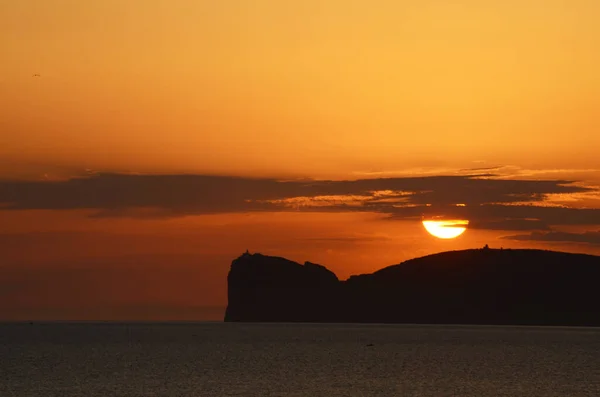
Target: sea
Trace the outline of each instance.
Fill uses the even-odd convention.
[[[478,396],[568,396],[600,396],[600,328],[586,328],[407,325],[195,323],[37,323],[0,323],[0,397],[55,396],[220,396]]]

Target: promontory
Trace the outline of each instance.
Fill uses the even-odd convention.
[[[487,248],[445,252],[406,261],[369,274],[356,275],[342,281],[326,267],[308,262],[303,265],[283,258],[246,253],[233,261],[228,277],[228,304],[225,316],[226,322],[331,322],[366,323],[541,325],[600,326],[600,257],[596,256],[537,250],[505,249],[491,249]]]

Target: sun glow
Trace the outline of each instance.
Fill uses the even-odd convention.
[[[438,238],[445,239],[452,239],[457,237],[464,233],[468,224],[468,220],[423,220],[422,223],[426,230],[432,235]]]

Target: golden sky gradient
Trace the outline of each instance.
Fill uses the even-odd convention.
[[[0,68],[1,156],[16,161],[99,169],[186,172],[344,176],[355,171],[392,170],[421,166],[470,166],[474,161],[542,167],[577,168],[600,167],[597,156],[600,98],[599,3],[593,0],[495,1],[380,1],[376,4],[353,0],[261,1],[106,0],[101,2],[45,0],[7,0],[0,5],[0,47],[5,55]]]
[[[366,178],[492,173],[502,180],[573,180],[589,190],[538,189],[502,188],[506,196],[484,195],[470,205],[494,204],[513,194],[534,205],[589,209],[591,215],[569,223],[570,213],[514,217],[540,219],[550,226],[542,232],[597,233],[600,220],[600,155],[600,3],[596,0],[459,1],[257,0],[2,0],[0,12],[0,179],[49,182],[104,173],[231,175],[250,177],[352,180]],[[21,302],[6,308],[9,318],[207,318],[215,315],[195,315],[197,308],[225,306],[224,278],[230,261],[246,249],[303,260],[320,261],[344,277],[432,252],[478,246],[523,246],[600,253],[600,238],[587,234],[582,240],[530,241],[502,239],[534,229],[501,230],[500,226],[475,228],[453,241],[440,241],[426,234],[415,216],[397,213],[360,189],[336,194],[361,196],[360,202],[376,205],[378,209],[345,212],[338,202],[326,211],[309,206],[298,212],[273,208],[257,213],[240,206],[214,209],[210,203],[190,210],[189,203],[176,200],[188,190],[173,190],[177,206],[163,199],[148,205],[139,194],[98,203],[90,199],[74,202],[83,192],[68,186],[54,197],[37,185],[22,191],[0,180],[0,207],[20,204],[0,213],[0,242],[10,260],[0,266],[0,298]],[[270,197],[261,185],[250,181],[243,198],[256,203],[299,202],[291,190]],[[175,213],[163,218],[110,214],[114,206],[153,206]],[[456,200],[496,187],[454,179],[466,186]],[[454,186],[436,182],[432,189],[443,197],[453,196]],[[171,182],[146,188],[148,192],[169,191]],[[113,297],[102,301],[97,294],[113,288]],[[61,283],[82,287],[59,294]],[[491,213],[468,212],[483,222]],[[88,269],[91,273],[74,272],[73,266]],[[93,189],[102,189],[102,176]]]

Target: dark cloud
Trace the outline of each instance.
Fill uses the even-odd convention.
[[[198,175],[93,174],[63,181],[0,181],[0,210],[49,209],[59,210],[78,209],[94,209],[94,216],[111,217],[161,217],[232,212],[265,211],[317,211],[336,212],[349,211],[376,212],[388,215],[392,219],[418,218],[425,215],[442,215],[469,219],[475,228],[506,230],[546,230],[553,225],[600,225],[600,209],[577,209],[542,206],[549,194],[567,195],[594,191],[568,180],[535,180],[497,179],[489,176],[473,175],[387,178],[333,181],[257,179],[236,177]]]
[[[531,205],[517,205],[483,204],[484,205],[459,207],[454,206],[408,207],[379,208],[379,211],[389,213],[391,219],[402,219],[423,216],[444,215],[448,217],[463,219],[469,219],[475,228],[489,228],[495,230],[545,230],[552,226],[565,225],[600,225],[600,208],[587,208],[583,209],[560,207],[551,207]],[[511,226],[507,229],[500,229],[499,225]]]
[[[534,241],[557,242],[570,242],[585,243],[597,245],[600,245],[600,231],[590,231],[583,233],[572,233],[566,232],[553,231],[549,232],[534,232],[524,235],[517,235],[502,237],[505,239],[523,241]]]
[[[117,216],[124,210],[134,208],[155,208],[166,213],[171,212],[202,212],[206,213],[236,211],[252,206],[245,203],[244,198],[264,199],[287,194],[294,194],[294,190],[290,185],[273,180],[193,175],[147,175],[99,174],[88,177],[75,178],[64,181],[10,181],[0,182],[0,202],[7,204],[4,209],[96,209],[102,211],[114,211]]]
[[[543,221],[536,219],[511,219],[489,220],[480,220],[476,219],[470,223],[468,228],[473,229],[498,230],[550,230],[550,227]]]

